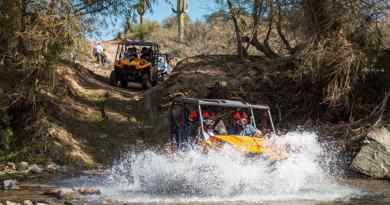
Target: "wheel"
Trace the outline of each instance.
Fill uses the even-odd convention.
[[[152,87],[152,83],[150,77],[151,76],[147,73],[144,73],[142,76],[142,84],[144,89],[148,89]]]
[[[117,74],[115,70],[113,70],[110,75],[109,79],[110,85],[114,86],[118,86],[118,83]]]
[[[126,80],[122,80],[120,81],[121,87],[126,88],[127,88],[128,84],[128,81]]]
[[[152,86],[156,86],[158,82],[158,81],[160,78],[159,79],[159,74],[157,70],[154,69],[153,76],[150,80],[152,85]]]

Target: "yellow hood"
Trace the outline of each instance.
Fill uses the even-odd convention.
[[[146,68],[150,68],[152,65],[152,64],[145,60],[140,58],[136,58],[131,61],[130,61],[126,58],[124,59],[122,59],[116,62],[117,67],[121,67],[120,68],[127,66],[131,66],[135,68],[137,70],[142,70]]]
[[[216,144],[220,144],[221,142],[230,144],[231,145],[238,150],[241,151],[252,154],[261,154],[267,151],[265,147],[265,139],[263,138],[245,136],[229,135],[215,135],[210,141]]]
[[[263,137],[238,136],[238,135],[215,135],[208,140],[207,143],[210,147],[219,148],[217,147],[222,147],[224,143],[230,144],[236,149],[240,151],[245,153],[250,154],[260,155],[265,154],[264,156],[271,160],[279,160],[286,159],[287,155],[283,151],[283,150],[266,145],[266,139]]]

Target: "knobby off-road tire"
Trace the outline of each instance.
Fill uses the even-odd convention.
[[[121,80],[120,82],[120,86],[123,88],[127,88],[128,86],[128,80]]]
[[[110,75],[109,80],[110,85],[114,86],[118,86],[118,81],[117,74],[115,70],[113,70]]]
[[[152,87],[153,86],[151,81],[149,73],[144,73],[142,76],[142,84],[144,89],[148,89]]]

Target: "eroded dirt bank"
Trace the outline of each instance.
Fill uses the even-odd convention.
[[[350,108],[340,106],[331,108],[321,100],[321,84],[314,82],[307,76],[303,75],[298,78],[290,73],[280,71],[280,67],[263,60],[245,61],[239,61],[233,56],[199,56],[186,59],[179,63],[169,78],[146,92],[138,88],[121,88],[113,87],[108,84],[108,77],[111,69],[110,65],[105,66],[97,65],[91,60],[76,62],[65,61],[59,65],[57,73],[59,77],[53,90],[42,90],[42,95],[47,99],[42,102],[46,116],[43,120],[46,140],[44,146],[38,148],[38,156],[46,155],[43,164],[53,161],[59,164],[69,164],[77,169],[96,168],[102,165],[108,167],[124,153],[141,145],[153,146],[162,145],[169,140],[169,118],[167,112],[171,101],[178,96],[184,96],[204,98],[220,98],[237,99],[262,104],[270,105],[278,129],[282,131],[295,130],[299,124],[303,128],[320,133],[320,141],[327,141],[334,142],[334,149],[346,154],[343,159],[337,161],[338,165],[348,170],[352,155],[360,148],[360,144],[368,130],[370,121],[378,116],[368,114],[381,102],[382,96],[378,95],[381,91],[369,86],[360,88],[355,93],[364,92],[364,96],[356,97],[360,101],[365,101],[367,106],[358,108],[358,113],[348,114]],[[22,196],[27,199],[52,200],[52,196],[44,195],[44,190],[49,188],[45,185],[31,186],[32,179],[28,177],[21,177],[20,181],[22,190],[10,192],[2,192],[2,200],[8,198],[10,193],[15,199]],[[365,80],[369,84],[382,83],[369,76]],[[49,181],[47,176],[43,176],[39,182],[45,184]],[[12,159],[17,160],[25,156],[21,153]],[[30,182],[23,186],[24,181]]]

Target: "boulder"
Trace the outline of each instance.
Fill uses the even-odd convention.
[[[62,173],[66,173],[70,171],[71,171],[70,168],[64,165],[65,166],[59,166],[57,167],[57,171]]]
[[[6,205],[20,205],[22,204],[10,201],[6,201],[5,204]]]
[[[8,162],[7,164],[7,168],[11,170],[16,170],[16,164],[12,162]]]
[[[58,166],[57,165],[53,163],[49,163],[46,167],[47,171],[52,172],[56,172],[58,168]]]
[[[23,205],[34,205],[34,203],[30,200],[24,200],[23,203]]]
[[[57,188],[53,189],[50,189],[48,190],[43,194],[54,197],[58,199],[70,199],[79,198],[79,196],[80,196],[78,192],[72,189],[66,188]]]
[[[80,188],[76,190],[82,195],[99,195],[101,194],[100,190],[93,188]]]
[[[4,180],[1,185],[1,188],[5,190],[14,190],[18,189],[17,182],[16,180]]]
[[[6,171],[7,170],[7,166],[4,164],[0,164],[0,171]]]
[[[34,164],[32,165],[28,168],[28,172],[32,173],[33,174],[41,174],[43,172],[42,167],[41,169],[38,165]]]
[[[36,203],[34,204],[36,205],[49,205],[46,203],[38,202]]]
[[[365,143],[361,148],[361,149],[353,160],[351,167],[355,170],[365,175],[376,178],[390,178],[390,132],[385,128],[379,128],[375,129],[368,133]]]
[[[29,165],[27,162],[21,161],[23,162],[18,163],[17,166],[17,170],[20,171],[24,171],[28,169]]]
[[[104,139],[108,138],[108,135],[106,134],[101,134],[99,137],[99,138]]]

